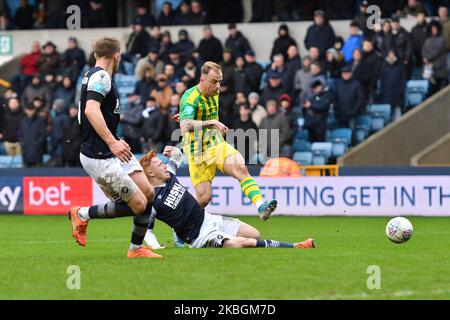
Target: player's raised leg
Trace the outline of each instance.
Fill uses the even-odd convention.
[[[262,221],[268,220],[271,215],[275,210],[277,206],[277,201],[275,200],[265,201],[260,190],[260,187],[249,173],[242,155],[236,151],[225,159],[224,163],[219,167],[224,173],[237,179],[240,183],[241,189],[247,198],[249,198],[256,207]],[[231,146],[227,145],[227,147],[232,148]]]

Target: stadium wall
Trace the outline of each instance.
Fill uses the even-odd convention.
[[[42,44],[47,41],[51,41],[55,43],[60,51],[65,50],[69,36],[74,36],[78,39],[80,47],[84,49],[87,53],[91,52],[92,42],[101,37],[106,36],[114,36],[121,40],[124,49],[129,36],[131,33],[131,28],[97,28],[95,29],[67,30],[34,30],[3,32],[1,34],[12,35],[13,49],[13,56],[21,55],[30,51],[31,41],[36,40]],[[247,37],[255,52],[257,61],[266,61],[270,60],[270,55],[274,40],[277,37],[278,27],[282,24],[278,22],[272,23],[245,23],[237,24],[238,28]],[[307,29],[312,23],[312,21],[305,21],[301,22],[286,22],[292,36],[297,42],[299,46],[301,55],[305,53],[303,41],[305,37]],[[202,30],[203,26],[163,26],[161,31],[168,30],[171,32],[173,42],[177,40],[178,31],[183,28],[188,30],[191,39],[197,46],[203,35]],[[349,35],[349,20],[331,21],[336,34],[340,35],[346,39]],[[214,24],[212,27],[214,35],[224,43],[228,35],[227,24]],[[413,27],[415,23],[414,19],[401,19],[402,26],[409,30]]]
[[[334,177],[268,178],[255,177],[255,180],[260,184],[262,192],[266,198],[276,198],[279,204],[277,212],[282,215],[323,216],[327,215],[338,216],[395,216],[399,215],[436,216],[450,216],[450,181],[449,168],[416,168],[407,168],[394,170],[390,168],[380,172],[373,168],[360,169],[360,175],[356,177],[357,171],[342,168],[341,173],[349,175]],[[0,171],[0,212],[8,214],[43,215],[65,215],[70,206],[77,205],[85,206],[105,202],[106,198],[100,189],[91,178],[86,176],[82,169],[37,169],[31,170],[9,169]],[[233,215],[254,215],[255,211],[250,202],[242,194],[238,183],[232,178],[219,175],[214,179],[212,200],[206,211],[213,213]],[[179,177],[180,182],[187,187],[188,191],[194,193],[190,178],[185,175]]]
[[[406,166],[411,164],[411,159],[417,154],[450,132],[450,110],[449,106],[450,96],[450,84],[401,117],[399,120],[390,124],[384,129],[372,135],[362,143],[351,150],[342,157],[338,158],[338,164],[341,166]]]
[[[416,155],[411,159],[411,165],[415,166],[424,165],[450,165],[450,133],[449,133]]]

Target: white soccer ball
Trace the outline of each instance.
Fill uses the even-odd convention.
[[[397,243],[403,243],[407,241],[412,237],[413,231],[413,226],[409,220],[405,218],[401,217],[395,217],[389,221],[386,227],[386,235],[392,242]]]

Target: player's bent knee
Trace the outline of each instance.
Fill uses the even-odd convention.
[[[152,202],[154,198],[155,192],[154,194],[154,189],[150,184],[145,188],[142,191],[144,195],[149,202]]]
[[[247,168],[245,164],[239,164],[236,166],[235,173],[236,177],[241,180],[249,176],[250,175]]]
[[[147,210],[146,209],[148,203],[147,200],[143,194],[138,194],[140,193],[136,194],[128,204],[134,213],[134,214],[138,215],[143,213]]]

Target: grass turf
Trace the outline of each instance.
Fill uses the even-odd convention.
[[[448,252],[450,245],[450,219],[410,217],[416,231],[409,242],[399,245],[391,243],[383,234],[388,218],[308,217],[273,217],[266,223],[262,223],[255,217],[243,217],[242,220],[260,229],[262,238],[293,242],[312,237],[316,238],[318,247],[314,250],[282,249],[178,249],[172,243],[171,230],[159,221],[155,229],[161,244],[168,244],[169,248],[159,251],[165,259],[126,259],[126,252],[130,239],[131,219],[94,221],[88,227],[88,246],[83,248],[76,245],[70,234],[70,222],[63,216],[16,216],[0,215],[0,299],[419,299],[450,299],[450,266]],[[70,290],[66,288],[67,268],[71,265],[79,265],[81,272],[81,290]],[[381,289],[368,290],[366,283],[369,276],[366,269],[371,265],[379,265],[381,272]]]

